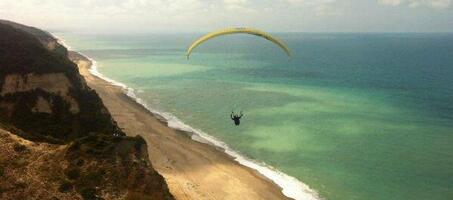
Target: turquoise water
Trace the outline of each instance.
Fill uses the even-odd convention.
[[[98,61],[99,71],[108,77],[126,84],[137,90],[137,95],[155,109],[171,113],[188,124],[218,138],[248,157],[262,161],[302,181],[320,193],[326,199],[344,200],[359,199],[433,199],[453,199],[453,34],[310,34],[306,33],[276,34],[289,45],[293,52],[293,57],[289,60],[282,51],[264,40],[249,36],[230,36],[211,41],[196,49],[190,60],[186,60],[185,49],[200,34],[136,35],[88,35],[65,33],[60,34],[73,49],[80,51]],[[244,110],[245,114],[241,126],[235,127],[229,117],[231,110]]]

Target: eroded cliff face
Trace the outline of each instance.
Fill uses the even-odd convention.
[[[168,190],[165,180],[153,169],[148,157],[146,142],[140,137],[127,137],[119,128],[95,91],[89,88],[84,79],[78,72],[77,66],[67,58],[67,50],[63,47],[49,34],[38,29],[0,20],[0,191],[0,199],[138,199],[169,200],[174,199]]]
[[[38,139],[49,142],[58,143],[66,143],[74,139],[86,136],[91,132],[109,135],[124,135],[124,133],[119,129],[97,94],[88,87],[84,79],[78,72],[77,66],[67,58],[67,50],[56,50],[61,48],[51,36],[45,32],[40,33],[38,29],[23,26],[10,22],[4,24],[0,20],[0,69],[0,122],[11,124],[27,133],[20,136],[30,139]],[[33,31],[31,34],[24,31]]]
[[[67,77],[63,73],[59,73],[37,74],[29,73],[27,74],[10,74],[5,76],[3,85],[0,91],[0,96],[13,95],[19,93],[24,93],[33,91],[38,89],[42,90],[47,93],[59,96],[69,105],[69,110],[72,114],[76,114],[80,111],[78,102],[76,100],[70,93],[70,90],[73,89],[73,86]],[[45,113],[52,114],[52,102],[47,100],[43,96],[38,96],[35,105],[32,109],[35,113]],[[6,113],[7,115],[11,115],[12,110]]]

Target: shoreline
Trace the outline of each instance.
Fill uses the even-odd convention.
[[[185,136],[185,139],[192,143],[199,143],[207,146],[217,152],[217,154],[224,154],[231,162],[235,163],[249,172],[253,173],[253,176],[268,185],[280,191],[281,195],[275,195],[280,197],[270,199],[288,199],[303,200],[301,199],[314,200],[321,199],[316,191],[312,190],[309,186],[298,180],[262,162],[255,161],[244,156],[229,147],[228,145],[212,136],[201,131],[191,127],[169,113],[161,112],[151,108],[141,99],[136,96],[133,89],[124,84],[106,77],[97,71],[96,61],[85,55],[79,52],[74,51],[62,41],[58,39],[60,43],[68,49],[69,54],[76,54],[76,56],[80,57],[72,60],[79,65],[79,69],[89,84],[93,88],[90,83],[97,82],[89,80],[96,79],[105,82],[112,87],[117,87],[113,90],[118,90],[126,97],[130,104],[135,104],[142,109],[142,112],[146,112],[164,125],[180,134]],[[156,169],[170,182],[172,182],[158,169]],[[87,70],[90,74],[82,73],[83,70]],[[149,157],[154,166],[155,165],[153,161],[153,157]],[[80,65],[79,62],[86,62],[89,64],[84,64]],[[255,185],[247,185],[247,187],[252,187]],[[101,94],[100,95],[104,102],[105,101]],[[100,89],[95,89],[98,93]],[[111,110],[107,104],[106,107]],[[169,186],[171,190],[171,184],[169,183]],[[114,113],[112,113],[117,121]],[[118,124],[122,127],[121,123]],[[192,199],[192,197],[186,196]],[[265,195],[265,197],[270,197]]]

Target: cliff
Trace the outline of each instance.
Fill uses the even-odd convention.
[[[39,40],[41,44],[49,50],[55,53],[65,56],[67,56],[68,52],[68,51],[63,45],[59,44],[57,39],[52,36],[49,32],[33,27],[20,24],[11,21],[3,20],[0,19],[0,23],[3,24],[11,26],[15,28],[26,32],[33,35],[35,38]]]
[[[77,66],[67,58],[68,52],[48,32],[0,19],[0,191],[0,199],[165,199],[173,199],[163,178],[153,169],[148,157],[146,142],[140,137],[127,137],[117,125],[95,91],[88,87],[83,77],[79,74]]]
[[[91,132],[96,132],[100,134],[107,134],[124,135],[113,120],[95,91],[90,89],[78,72],[77,66],[66,57],[67,53],[55,52],[55,45],[42,45],[47,41],[55,42],[55,39],[42,39],[45,32],[41,34],[40,39],[34,36],[39,33],[33,28],[35,34],[31,34],[21,29],[13,28],[19,25],[13,26],[0,22],[0,68],[0,121],[9,124],[14,124],[15,127],[24,131],[21,136],[29,139],[50,141],[56,143],[64,143],[87,135]]]

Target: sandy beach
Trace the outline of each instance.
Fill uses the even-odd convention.
[[[147,141],[150,159],[155,169],[165,177],[171,193],[179,200],[192,199],[245,199],[249,200],[258,199],[289,199],[282,194],[280,187],[256,171],[241,165],[230,156],[210,145],[194,141],[185,133],[168,127],[165,122],[161,121],[157,117],[124,93],[124,89],[92,75],[89,71],[92,61],[71,51],[70,57],[79,67],[80,72],[85,78],[89,86],[98,93],[120,127],[130,136],[140,135]]]

